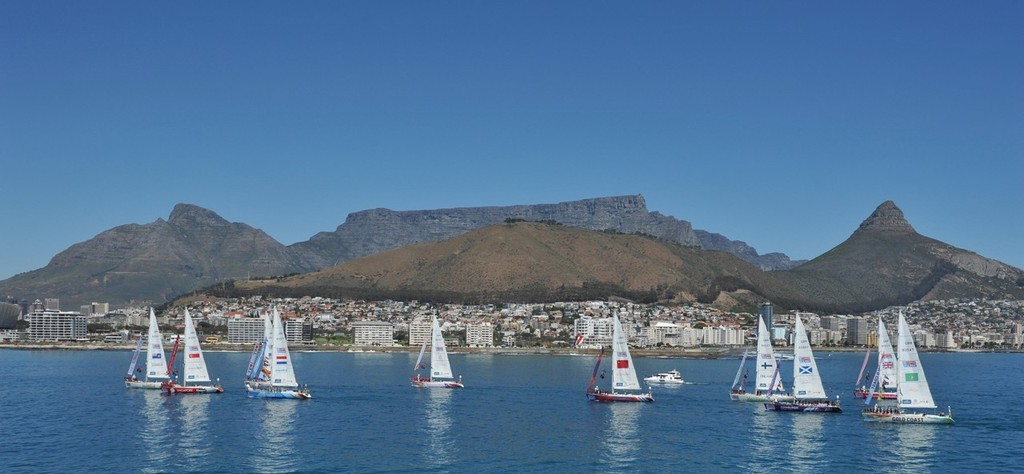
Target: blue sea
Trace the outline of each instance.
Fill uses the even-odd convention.
[[[595,361],[594,357],[541,355],[453,354],[450,361],[468,388],[459,390],[415,389],[407,385],[416,353],[293,352],[299,382],[309,384],[314,400],[247,400],[241,382],[249,353],[207,352],[211,375],[220,378],[227,390],[221,395],[163,395],[156,391],[125,389],[121,380],[131,359],[130,351],[48,351],[0,350],[0,472],[481,472],[855,472],[1020,472],[1024,437],[1024,383],[1020,376],[1024,354],[921,354],[921,358],[938,405],[952,407],[956,425],[887,425],[862,422],[851,392],[864,355],[852,353],[818,353],[818,365],[826,385],[843,398],[844,414],[801,414],[766,412],[762,405],[729,401],[728,392],[740,360],[636,358],[640,376],[678,368],[688,384],[654,388],[654,404],[597,404],[586,401],[584,391]]]

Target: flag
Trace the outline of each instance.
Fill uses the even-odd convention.
[[[192,353],[187,356],[191,359],[200,358],[200,354],[196,353]]]
[[[581,334],[576,337],[575,345],[576,347],[580,347],[582,344],[584,340],[585,336]]]
[[[811,358],[810,357],[802,356],[800,358],[800,362],[803,363],[809,363],[811,362]]]
[[[918,366],[916,361],[914,360],[907,360],[903,361],[903,366],[909,368],[915,368]]]
[[[616,360],[616,368],[619,369],[629,368],[629,361],[624,359],[620,360]]]
[[[808,375],[813,373],[812,368],[809,366],[800,366],[799,368],[799,372],[800,374],[804,374]]]
[[[910,382],[915,382],[919,381],[918,374],[916,373],[909,373],[905,374],[905,381]]]

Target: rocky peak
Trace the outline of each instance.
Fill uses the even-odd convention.
[[[904,233],[917,233],[905,218],[903,212],[891,200],[887,200],[877,207],[873,213],[859,225],[858,232],[865,231],[874,231]]]
[[[175,226],[188,226],[192,224],[205,225],[218,225],[229,224],[226,220],[214,212],[196,205],[179,203],[174,208],[169,216],[168,223]]]

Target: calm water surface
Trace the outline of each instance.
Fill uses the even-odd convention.
[[[1024,354],[921,354],[938,405],[952,405],[956,426],[890,426],[861,422],[852,390],[863,354],[844,353],[820,354],[818,364],[826,385],[842,396],[845,412],[839,415],[766,413],[761,405],[730,402],[727,393],[740,361],[639,358],[635,361],[641,376],[676,368],[682,372],[687,385],[655,388],[653,405],[587,403],[583,392],[595,360],[591,357],[548,356],[452,355],[452,365],[468,387],[462,390],[427,390],[410,388],[407,382],[416,354],[352,353],[293,353],[299,382],[310,384],[314,400],[247,400],[240,381],[249,353],[207,353],[211,375],[222,379],[227,391],[221,395],[167,396],[151,391],[123,389],[121,378],[132,356],[129,351],[34,351],[0,350],[0,440],[0,472],[112,471],[117,472],[465,472],[488,471],[545,472],[824,472],[880,471],[885,472],[1021,472],[1019,456],[1024,446],[1024,405],[1014,400],[1024,388],[1020,375]]]

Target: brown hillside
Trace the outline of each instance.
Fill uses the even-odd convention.
[[[558,299],[575,296],[657,299],[705,297],[712,282],[720,278],[744,282],[762,279],[762,272],[735,256],[671,244],[646,236],[606,233],[538,223],[518,222],[487,227],[442,242],[409,246],[358,259],[327,270],[293,277],[277,282],[238,282],[239,289],[273,286],[282,291],[334,288],[443,294],[475,295],[481,298],[519,295],[525,298]]]

